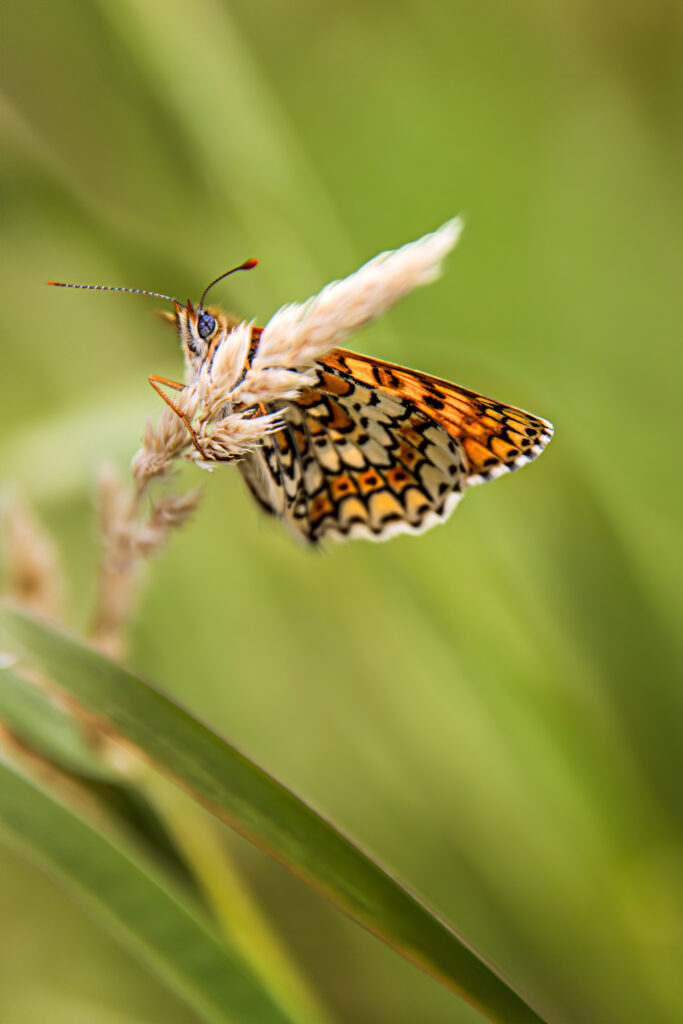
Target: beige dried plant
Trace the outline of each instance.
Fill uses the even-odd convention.
[[[13,601],[28,610],[48,619],[58,620],[61,616],[65,587],[59,558],[56,546],[29,506],[16,495],[9,495],[3,500],[0,515],[3,527],[6,591]]]

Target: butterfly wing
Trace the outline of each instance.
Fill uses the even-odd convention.
[[[341,349],[334,349],[322,362],[325,367],[351,376],[354,380],[405,399],[444,428],[462,447],[466,462],[468,485],[483,482],[517,469],[539,456],[552,437],[553,427],[549,422],[516,407],[510,406],[430,375]]]
[[[316,384],[303,392],[297,402],[281,403],[286,427],[263,440],[262,447],[239,464],[244,478],[262,508],[284,519],[296,534],[314,543],[328,537],[386,539],[399,533],[418,533],[448,518],[467,486],[514,469],[537,456],[553,430],[544,420],[432,377],[337,348],[315,366]]]

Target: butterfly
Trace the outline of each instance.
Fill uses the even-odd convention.
[[[306,384],[291,397],[258,406],[258,415],[277,417],[277,425],[244,454],[237,465],[253,497],[264,511],[282,520],[296,536],[314,545],[329,539],[384,540],[401,533],[418,534],[448,518],[469,486],[491,480],[533,461],[550,441],[554,427],[543,418],[427,374],[337,347],[321,354],[309,369]],[[240,322],[216,307],[203,306],[207,292],[223,275],[210,284],[196,307],[153,292],[142,292],[173,301],[175,312],[160,315],[177,330],[190,373],[196,379]],[[152,374],[150,384],[184,422],[200,455],[201,447],[191,423],[162,388],[181,390],[186,386]],[[239,385],[258,354],[263,328],[252,327]],[[257,263],[251,259],[234,270],[249,269]],[[384,255],[360,270],[356,276],[382,261]],[[395,258],[408,247],[387,256]],[[425,240],[438,239],[438,232]]]
[[[337,347],[313,364],[314,381],[294,400],[276,403],[284,424],[236,463],[249,489],[263,511],[281,519],[297,535],[314,545],[329,538],[384,540],[401,533],[417,534],[447,519],[469,486],[490,480],[533,461],[552,438],[553,426],[544,419],[432,376]],[[218,308],[196,309],[188,304],[165,316],[176,325],[188,356],[197,362],[211,358],[211,338],[232,326],[231,319]],[[253,327],[250,356],[257,350],[262,329]]]

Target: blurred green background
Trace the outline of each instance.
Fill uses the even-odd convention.
[[[436,374],[529,409],[555,422],[557,438],[537,465],[471,493],[446,527],[379,546],[358,542],[311,556],[255,509],[236,471],[187,472],[187,483],[206,483],[204,506],[153,566],[134,624],[130,662],[308,799],[426,898],[555,1024],[673,1024],[683,1019],[683,749],[676,502],[681,313],[683,17],[675,0],[413,0],[348,2],[228,0],[45,0],[0,5],[2,268],[2,485],[22,490],[58,539],[69,580],[68,620],[83,629],[91,605],[98,550],[92,494],[94,468],[106,458],[126,469],[147,416],[161,410],[145,379],[152,372],[177,378],[182,363],[172,335],[154,320],[152,299],[47,290],[46,278],[130,285],[197,299],[208,279],[249,256],[260,257],[260,269],[221,286],[215,298],[261,324],[282,302],[303,299],[380,251],[419,236],[464,210],[466,231],[440,282],[413,295],[350,346]],[[189,1024],[193,1016],[41,873],[0,847],[0,1015],[7,1023]],[[369,936],[245,842],[227,837],[282,936],[338,1021],[476,1024],[480,1016]]]

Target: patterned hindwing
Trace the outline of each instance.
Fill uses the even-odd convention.
[[[314,543],[329,537],[340,539],[360,537],[381,541],[402,532],[418,533],[446,519],[458,501],[465,485],[466,469],[461,447],[434,419],[417,408],[413,402],[361,384],[344,371],[328,369],[318,364],[316,386],[306,389],[296,403],[282,403],[285,428],[264,439],[261,447],[239,464],[248,485],[261,506],[284,519],[296,534]]]
[[[442,427],[462,447],[467,471],[467,484],[480,483],[516,469],[536,458],[551,439],[554,430],[550,423],[534,415],[429,375],[341,349],[336,349],[320,361],[323,368],[348,377],[359,383],[408,401]]]

